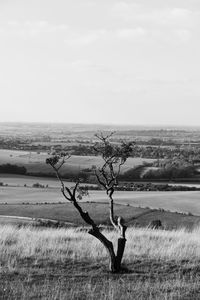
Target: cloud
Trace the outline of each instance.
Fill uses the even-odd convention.
[[[149,7],[148,5],[141,5],[133,3],[123,2],[122,1],[114,4],[111,10],[111,14],[113,18],[117,18],[122,20],[126,23],[131,23],[138,24],[138,26],[144,26],[144,24],[148,24],[150,26],[181,26],[184,28],[192,27],[196,26],[199,22],[200,12],[180,7],[165,7],[157,9]]]
[[[191,31],[187,29],[175,28],[176,29],[171,28],[167,30],[162,28],[155,28],[135,27],[124,27],[111,30],[101,30],[81,32],[76,32],[72,30],[68,32],[65,36],[65,44],[71,47],[86,47],[98,43],[112,43],[117,41],[130,42],[142,42],[146,43],[154,41],[155,42],[159,42],[161,41],[166,43],[183,42],[188,42],[191,36]],[[81,61],[81,66],[86,64]]]
[[[200,21],[200,11],[190,9],[190,8],[162,6],[156,8],[147,4],[145,5],[141,2],[136,3],[125,1],[121,1],[116,3],[112,6],[111,13],[112,18],[122,27],[117,29],[116,38],[132,41],[157,42],[155,43],[162,42],[171,44],[174,43],[186,43],[194,36],[193,33],[199,31]]]
[[[179,40],[179,41],[183,42],[187,42],[189,41],[191,36],[191,32],[188,30],[177,30],[176,29],[175,34]]]
[[[193,13],[192,11],[184,8],[173,8],[170,13],[171,13],[171,16],[177,18],[182,18],[184,19],[190,17],[190,15],[194,14]]]
[[[117,30],[116,35],[118,38],[125,39],[133,40],[134,39],[139,40],[137,39],[145,36],[147,32],[144,28],[140,27],[137,28],[126,28]]]
[[[126,28],[119,28],[111,30],[105,30],[105,29],[93,31],[84,32],[80,33],[76,33],[72,31],[65,39],[65,44],[69,45],[70,46],[87,46],[93,44],[97,42],[112,42],[120,39],[133,41],[141,38],[145,36],[147,32],[148,31],[141,27],[132,28],[128,28],[124,27]]]
[[[74,45],[81,46],[88,45],[97,41],[99,37],[96,33],[89,33],[87,34],[86,34],[70,38],[70,37],[65,40],[65,43],[72,46]]]
[[[97,31],[92,31],[81,33],[73,33],[66,38],[65,41],[66,44],[72,46],[86,46],[94,43],[101,39],[103,39],[106,35],[106,30],[95,30]]]
[[[139,14],[136,18],[139,21],[149,23],[154,26],[166,26],[170,27],[179,26],[186,28],[187,27],[193,27],[195,24],[195,20],[197,20],[197,13],[190,10],[179,8],[174,8],[170,9],[163,9],[145,12]]]
[[[115,3],[111,9],[113,16],[119,17],[124,19],[124,18],[128,17],[128,18],[132,16],[140,10],[141,6],[139,4],[133,3],[129,3],[121,1],[116,3]]]
[[[43,34],[49,34],[62,32],[66,32],[69,28],[70,27],[66,24],[52,24],[44,20],[38,20],[34,21],[28,21],[24,22],[10,21],[6,23],[4,23],[1,27],[1,32],[2,30],[5,35],[15,35],[21,37],[27,37],[31,36],[31,37]]]

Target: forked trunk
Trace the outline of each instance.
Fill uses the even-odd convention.
[[[96,230],[92,229],[87,232],[95,237],[104,245],[109,256],[109,270],[113,273],[115,273],[120,272],[121,268],[121,264],[124,252],[126,241],[126,239],[121,237],[118,240],[117,255],[115,255],[115,254],[112,242],[107,239],[99,230],[98,228],[94,229]]]
[[[123,238],[119,238],[118,241],[117,255],[115,255],[115,257],[110,258],[110,264],[109,268],[112,273],[116,273],[121,271],[121,264],[125,248],[126,241],[127,240]]]

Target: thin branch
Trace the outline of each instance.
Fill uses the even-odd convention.
[[[113,131],[110,133],[106,136],[105,137],[101,131],[98,135],[98,133],[94,135],[98,138],[98,139],[104,142],[106,142],[111,136],[115,134],[115,131]]]
[[[104,168],[101,168],[100,172],[103,176],[105,180],[107,186],[109,187],[109,184],[107,176]]]
[[[52,164],[50,164],[54,170],[56,174],[57,178],[60,182],[62,186],[62,189],[65,190],[65,186],[63,181],[61,177],[60,176],[58,169]]]
[[[106,185],[100,178],[97,172],[96,171],[95,169],[95,174],[98,181],[106,190]]]
[[[79,183],[81,182],[77,181],[75,187],[73,189],[73,198],[75,198],[77,189],[79,185]]]
[[[114,212],[114,202],[112,196],[114,192],[114,188],[111,188],[109,192],[108,193],[110,200],[110,219],[111,223],[114,227],[114,228],[118,230],[118,227],[116,221],[115,223]]]
[[[67,197],[66,193],[65,195],[65,190],[62,188],[61,187],[61,191],[64,197],[69,201],[71,201],[71,198]]]
[[[70,187],[69,189],[66,185],[65,188],[65,189],[68,193],[71,199],[73,198],[73,195],[70,189]]]
[[[57,170],[58,171],[59,171],[65,162],[65,159],[63,158],[60,164],[61,165],[56,168]]]
[[[61,191],[64,197],[69,201],[71,201],[72,195],[71,191],[70,190],[70,189],[65,186],[63,181],[59,173],[60,165],[57,169],[54,164],[50,163],[50,164],[54,170],[57,177],[60,182],[62,187],[61,186]],[[65,190],[68,192],[69,196],[69,197],[66,195]]]

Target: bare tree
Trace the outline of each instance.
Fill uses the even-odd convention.
[[[55,154],[46,160],[47,164],[51,165],[55,172],[57,177],[61,184],[61,191],[66,200],[72,203],[79,213],[81,217],[92,228],[87,232],[91,235],[97,238],[105,247],[110,259],[109,268],[112,273],[121,271],[121,264],[124,252],[126,241],[126,226],[123,218],[119,216],[117,218],[114,213],[114,204],[113,195],[118,184],[118,178],[120,174],[121,168],[131,154],[133,149],[134,143],[132,142],[127,143],[123,142],[120,145],[112,144],[110,138],[113,133],[105,136],[101,133],[96,135],[98,142],[94,146],[94,150],[103,158],[103,166],[95,169],[95,174],[98,182],[105,190],[109,200],[110,221],[115,230],[119,233],[118,244],[116,254],[114,250],[113,243],[105,237],[105,235],[101,233],[99,227],[91,217],[87,211],[83,211],[79,203],[79,193],[80,189],[78,180],[72,189],[66,187],[59,172],[65,161],[71,157],[68,154],[64,153]]]

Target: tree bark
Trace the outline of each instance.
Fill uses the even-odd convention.
[[[120,272],[121,268],[121,264],[125,248],[126,240],[125,238],[121,237],[118,240],[117,255],[115,255],[114,247],[113,246],[112,242],[107,239],[99,230],[100,229],[96,228],[88,231],[88,233],[97,238],[104,246],[105,247],[109,257],[109,270],[113,273],[115,273]]]
[[[118,240],[118,246],[117,250],[116,263],[117,267],[119,270],[120,272],[121,268],[121,264],[125,248],[126,243],[126,239],[125,238],[121,238],[121,236]]]
[[[111,272],[115,272],[116,271],[115,264],[116,257],[115,254],[112,242],[107,239],[99,230],[97,227],[96,229],[92,229],[88,231],[88,233],[95,237],[103,244],[106,249],[107,252],[109,256],[110,261],[109,264],[109,268]]]

